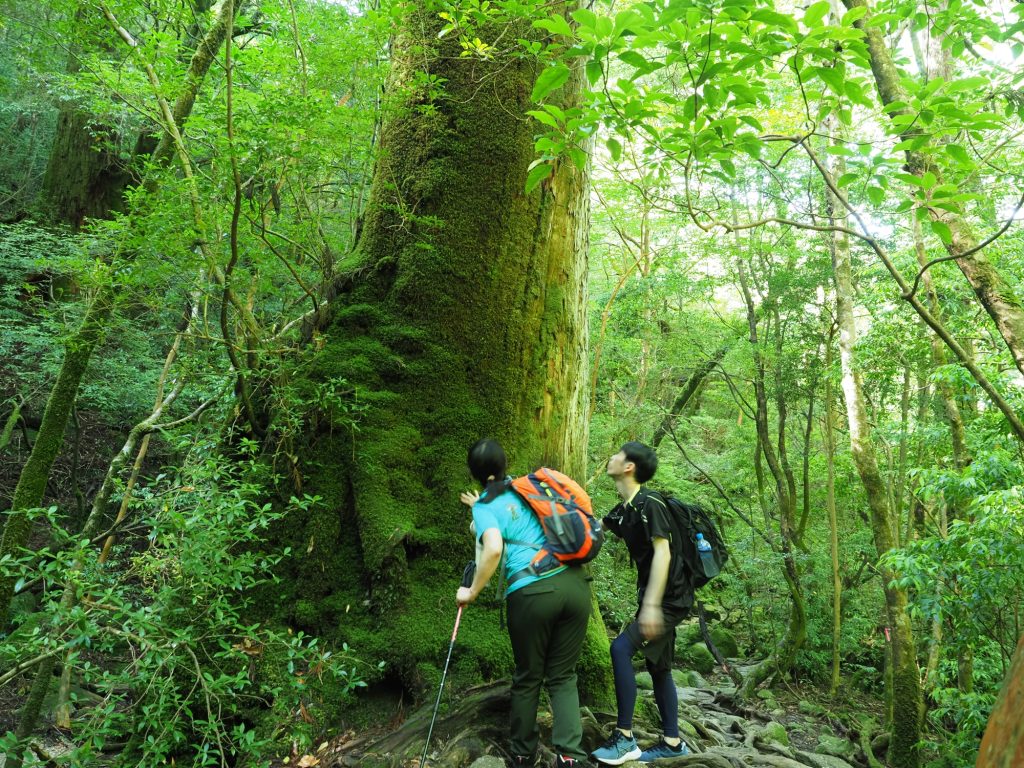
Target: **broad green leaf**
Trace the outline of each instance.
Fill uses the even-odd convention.
[[[952,235],[949,226],[940,221],[931,221],[931,230],[941,239],[944,244],[949,245],[952,240]]]
[[[591,86],[596,85],[601,79],[603,72],[602,65],[599,60],[591,59],[586,62],[585,69],[588,81]]]
[[[584,172],[586,169],[589,157],[587,153],[577,147],[570,147],[568,150],[568,155],[577,169]]]
[[[829,12],[830,8],[830,3],[826,0],[821,0],[809,6],[804,14],[803,23],[809,28],[818,27]]]
[[[909,185],[921,188],[925,188],[923,179],[913,174],[900,172],[893,174],[894,178],[898,179]]]
[[[531,110],[526,113],[531,116],[539,122],[543,124],[558,129],[558,122],[555,117],[547,112],[539,110]]]
[[[547,30],[555,34],[559,34],[571,37],[573,32],[567,20],[561,15],[556,14],[546,19],[542,19],[534,22],[533,26],[539,28]]]
[[[597,16],[594,12],[584,8],[581,8],[574,11],[570,14],[575,21],[579,24],[580,28],[586,29],[592,32],[596,29],[597,21]]]
[[[836,183],[838,187],[843,188],[853,183],[859,178],[859,174],[853,172],[843,173],[837,180]]]
[[[869,186],[866,190],[866,194],[873,205],[878,206],[883,202],[885,196],[885,192],[881,187],[873,186]]]
[[[617,139],[610,137],[605,141],[610,154],[613,161],[616,162],[620,159],[622,152],[622,145]]]
[[[553,165],[549,162],[539,162],[529,171],[526,182],[525,191],[528,193],[532,192],[541,182],[552,174],[553,170]]]
[[[531,98],[534,102],[539,102],[552,92],[563,85],[569,79],[570,71],[566,65],[562,64],[557,64],[553,66],[545,68],[539,75],[532,91]]]
[[[627,50],[619,53],[619,59],[625,63],[644,73],[650,69],[651,62],[639,53],[633,50]]]
[[[812,70],[822,81],[826,83],[831,90],[838,95],[844,94],[844,73],[840,68],[822,67],[816,67]]]
[[[964,147],[958,144],[947,144],[944,149],[953,159],[957,164],[966,169],[974,168],[976,164]]]
[[[864,17],[868,10],[866,6],[857,6],[844,13],[841,20],[841,24],[844,26],[851,26],[856,21]]]

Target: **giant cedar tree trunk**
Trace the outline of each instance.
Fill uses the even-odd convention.
[[[458,44],[438,40],[436,15],[420,7],[401,23],[402,32],[393,43],[393,71],[377,166],[358,248],[348,266],[357,275],[334,301],[332,314],[316,337],[323,343],[307,376],[318,385],[332,381],[350,393],[360,409],[356,429],[338,428],[314,437],[304,461],[305,490],[325,498],[320,509],[290,523],[287,534],[305,553],[289,585],[296,600],[284,600],[289,621],[347,641],[363,659],[388,659],[392,675],[412,691],[434,682],[455,614],[454,596],[464,563],[473,556],[468,510],[458,502],[459,491],[471,487],[465,461],[470,444],[487,435],[503,442],[515,474],[546,463],[582,479],[586,461],[585,399],[587,176],[565,162],[536,191],[523,192],[536,126],[525,116],[537,70],[533,61],[500,56],[488,61],[459,56]],[[456,681],[510,673],[510,652],[494,611],[480,600],[464,615],[455,663]],[[608,689],[607,640],[596,612],[582,666],[586,689],[603,697]],[[563,107],[575,102],[580,84],[574,75],[561,91]],[[443,83],[443,93],[427,98],[426,82]],[[531,35],[527,25],[505,39]]]
[[[43,182],[42,194],[45,206],[52,220],[78,228],[88,218],[106,218],[122,208],[124,188],[131,179],[124,163],[109,144],[119,140],[110,127],[97,123],[93,115],[72,103],[65,103],[60,109],[54,141]]]

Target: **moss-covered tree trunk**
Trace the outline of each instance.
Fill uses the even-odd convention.
[[[17,557],[19,549],[27,543],[32,524],[28,511],[41,506],[49,474],[63,442],[64,434],[77,394],[79,384],[95,347],[102,340],[115,295],[109,286],[104,286],[91,304],[81,325],[65,345],[65,352],[61,367],[47,402],[36,439],[28,459],[22,469],[13,495],[11,507],[4,519],[3,535],[0,541],[0,557],[6,556]],[[14,575],[0,578],[0,628],[6,627],[15,580]]]
[[[859,373],[856,364],[857,333],[853,309],[853,288],[848,243],[836,232],[831,242],[836,292],[837,319],[842,370],[842,387],[847,410],[852,457],[864,488],[871,513],[871,526],[877,552],[880,557],[898,545],[898,515],[890,506],[886,486],[880,472],[871,437],[869,421]],[[890,638],[893,716],[889,758],[894,768],[916,768],[919,764],[919,744],[922,729],[923,705],[915,639],[909,613],[906,590],[891,586],[895,575],[887,568],[881,568]],[[830,210],[837,208],[830,196]]]
[[[439,39],[437,15],[419,7],[403,20],[392,48],[393,67],[377,165],[358,249],[346,266],[350,278],[314,339],[321,347],[304,375],[311,394],[326,386],[342,393],[350,410],[334,409],[334,425],[314,436],[300,466],[306,491],[325,498],[320,510],[292,521],[284,535],[305,553],[289,582],[284,619],[348,642],[362,658],[387,660],[391,676],[413,692],[435,683],[455,615],[454,597],[464,563],[473,556],[468,510],[458,502],[459,491],[471,487],[465,459],[471,443],[488,435],[504,443],[514,474],[548,463],[582,479],[585,475],[587,426],[585,422],[587,181],[585,174],[565,162],[532,193],[523,191],[537,127],[525,114],[538,70],[535,61],[498,54],[488,60],[461,56],[457,42]],[[454,667],[455,682],[508,675],[511,655],[497,615],[480,600],[464,615]],[[582,667],[587,689],[600,695],[608,690],[607,640],[596,612]],[[580,85],[575,73],[560,91],[563,108],[575,103]],[[523,23],[504,34],[505,41],[534,34]]]
[[[976,768],[1015,768],[1024,764],[1024,719],[1021,715],[1024,710],[1024,634],[1018,643],[1011,667],[995,706],[990,716],[977,758]]]
[[[79,228],[88,218],[108,218],[111,213],[122,208],[123,194],[130,177],[114,146],[119,140],[111,128],[96,121],[94,116],[73,103],[63,104],[59,113],[54,141],[43,182],[42,192],[44,207],[52,220]]]

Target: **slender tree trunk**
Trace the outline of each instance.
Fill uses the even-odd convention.
[[[9,512],[6,516],[0,548],[0,557],[7,555],[15,557],[20,549],[27,543],[32,523],[27,511],[42,505],[49,474],[63,441],[64,433],[73,408],[80,380],[84,373],[93,350],[103,337],[107,320],[113,306],[114,290],[110,285],[104,285],[91,304],[79,329],[66,344],[64,357],[56,380],[47,402],[33,448],[19,476]],[[13,575],[0,578],[0,627],[6,626],[15,579]]]
[[[1024,635],[1022,635],[1017,645],[1012,664],[996,704],[991,713],[981,744],[975,768],[1018,768],[1024,764],[1024,719],[1021,715],[1024,710]]]
[[[964,421],[960,412],[952,386],[946,380],[940,380],[937,388],[943,404],[945,416],[950,428],[954,463],[957,469],[963,469],[971,461],[966,445]],[[922,283],[932,315],[938,319],[942,320],[942,311],[930,272],[926,271],[922,277]],[[947,364],[944,342],[935,333],[929,333],[932,366],[936,369]],[[911,216],[917,260],[922,267],[928,262],[920,221],[917,216]]]
[[[796,539],[806,551],[806,546],[803,542],[807,523],[810,517],[811,502],[810,497],[810,465],[811,441],[814,420],[815,388],[813,385],[808,394],[808,401],[802,450],[802,506],[799,524],[796,531]]]
[[[833,590],[833,611],[832,662],[830,692],[835,697],[840,683],[842,601],[842,582],[840,568],[838,521],[835,493],[835,419],[831,375],[833,360],[832,350],[834,331],[830,329],[825,348],[824,399],[824,439],[826,455],[826,503],[828,514],[830,534],[830,548]]]
[[[951,238],[946,248],[970,284],[979,302],[992,319],[1007,346],[1018,369],[1024,374],[1024,307],[1012,286],[977,248],[978,240],[967,222],[958,214],[932,206],[928,209],[932,220],[944,223],[949,228]],[[884,37],[882,28],[871,23],[871,14],[868,13],[853,24],[865,34],[873,74],[882,103],[886,107],[900,103],[907,105],[910,100],[901,82],[901,74],[893,59]],[[921,150],[908,150],[906,154],[908,171],[919,178],[930,172],[940,185],[943,180],[940,170],[931,159],[930,155]],[[912,121],[900,134],[903,139],[915,138],[922,135],[916,121]],[[867,0],[842,0],[847,8],[863,7],[870,8]],[[891,118],[909,113],[911,107],[898,107],[886,110]]]
[[[477,438],[491,436],[503,442],[515,474],[547,463],[579,478],[586,477],[586,249],[588,206],[586,175],[565,161],[529,195],[524,189],[536,128],[525,115],[537,71],[528,59],[498,56],[488,61],[460,56],[457,42],[439,39],[436,13],[411,6],[392,47],[391,102],[381,136],[380,154],[354,265],[363,277],[342,285],[321,332],[324,344],[304,373],[315,384],[343,381],[359,404],[357,429],[334,427],[329,434],[315,435],[300,463],[304,491],[322,496],[323,505],[289,521],[279,537],[305,553],[275,599],[288,612],[279,618],[352,644],[366,657],[390,660],[395,677],[417,694],[427,689],[450,631],[458,577],[474,549],[466,533],[467,515],[457,498],[468,485],[466,450]],[[464,617],[460,637],[466,669],[500,674],[510,669],[497,613],[473,604]],[[595,614],[581,664],[581,687],[600,698],[610,693],[606,634]],[[576,71],[559,93],[563,109],[577,103],[581,83]],[[433,98],[416,85],[430,78],[445,85]],[[513,38],[534,35],[527,24],[513,30]]]
[[[871,514],[871,526],[877,552],[880,557],[898,545],[897,523],[888,502],[885,484],[880,473],[872,441],[860,376],[856,366],[857,333],[853,309],[853,289],[848,242],[837,233],[831,242],[835,279],[839,340],[842,368],[842,386],[846,404],[853,461],[865,490]],[[921,737],[923,710],[915,640],[908,607],[906,590],[892,585],[895,574],[883,567],[881,573],[885,597],[890,639],[888,646],[891,655],[894,716],[889,756],[895,768],[917,768],[920,759],[918,745]],[[831,214],[836,210],[835,200],[829,194],[828,203]]]
[[[652,446],[657,448],[665,437],[673,430],[675,422],[682,414],[687,405],[697,394],[709,375],[719,364],[735,343],[732,339],[719,346],[709,358],[700,364],[692,371],[654,433],[652,439]]]
[[[794,553],[795,487],[791,471],[787,472],[771,443],[769,432],[767,398],[765,383],[765,366],[760,351],[757,327],[757,314],[742,261],[737,261],[737,269],[741,288],[747,308],[747,318],[755,369],[754,384],[756,403],[755,421],[760,449],[775,481],[780,533],[779,548],[783,564],[783,573],[790,599],[790,617],[785,632],[771,655],[749,673],[740,692],[741,697],[750,696],[758,685],[773,674],[790,670],[806,637],[806,608]],[[779,448],[784,450],[785,412],[784,401],[779,394]],[[775,332],[781,334],[781,328],[776,327]]]

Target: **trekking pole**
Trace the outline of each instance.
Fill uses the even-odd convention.
[[[419,767],[424,768],[426,764],[427,754],[432,733],[438,711],[443,689],[463,610],[463,606],[459,606],[456,617],[437,697],[435,703]],[[472,561],[465,567],[460,587],[471,587],[474,578],[476,565]]]

